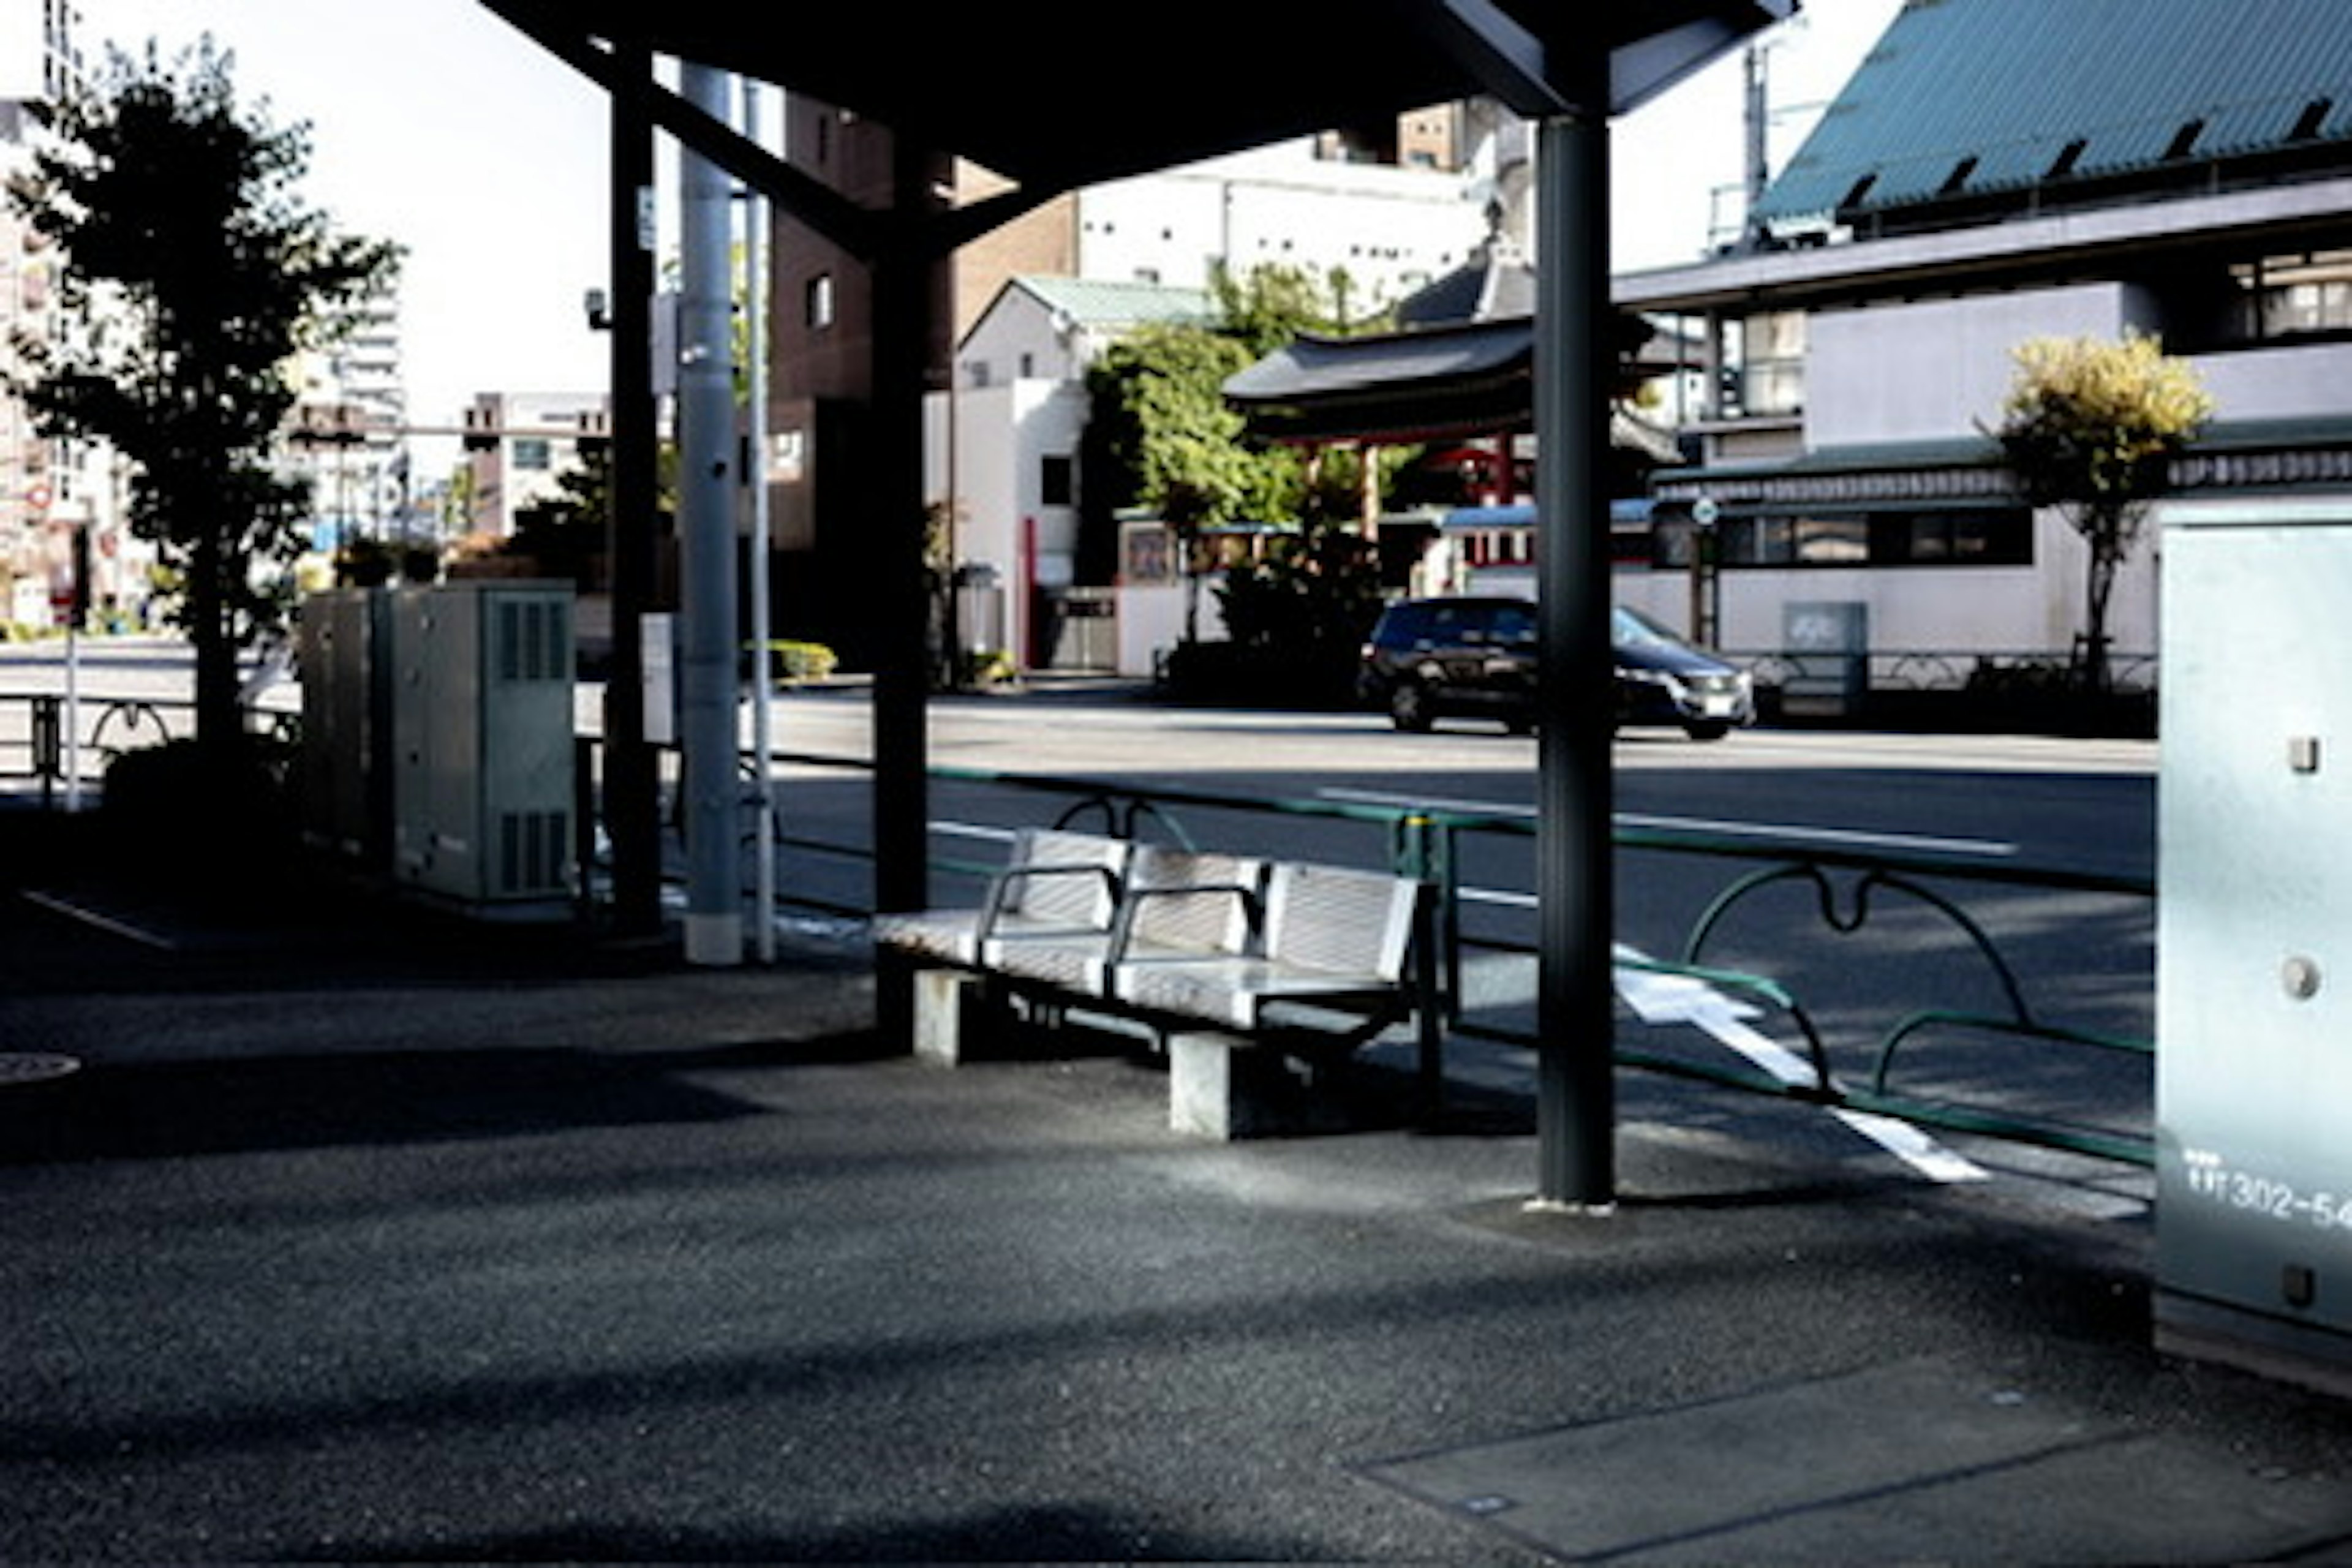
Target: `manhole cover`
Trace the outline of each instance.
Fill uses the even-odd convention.
[[[23,1054],[0,1054],[0,1087],[45,1081],[68,1076],[78,1070],[80,1064],[76,1058],[57,1055]]]

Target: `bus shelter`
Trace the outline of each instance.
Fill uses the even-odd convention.
[[[877,908],[908,910],[925,902],[928,821],[922,405],[932,328],[929,277],[939,260],[1021,213],[1074,188],[1450,100],[1486,94],[1538,125],[1538,299],[1534,387],[1543,571],[1538,880],[1542,907],[1538,1202],[1601,1207],[1613,1201],[1612,998],[1611,985],[1608,531],[1569,520],[1606,518],[1610,395],[1617,359],[1609,329],[1609,121],[1798,8],[1798,0],[1636,0],[1605,7],[1559,0],[1299,0],[1274,7],[1198,0],[1179,26],[1145,28],[1150,70],[1139,70],[1134,31],[1092,13],[891,5],[751,7],[718,0],[482,0],[485,6],[603,87],[611,100],[615,702],[608,714],[607,814],[623,918],[656,918],[658,861],[653,754],[643,731],[640,616],[651,602],[654,435],[651,353],[653,136],[658,128],[867,263],[872,278],[877,483],[885,488],[876,609],[884,625],[875,697]],[[894,197],[887,206],[862,205],[773,156],[655,76],[656,55],[741,76],[880,121],[893,132]],[[943,153],[971,160],[1007,182],[1003,195],[950,208],[931,186],[930,159]],[[1301,61],[1271,81],[1236,62]]]

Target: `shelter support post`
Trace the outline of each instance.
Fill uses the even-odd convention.
[[[876,607],[880,619],[880,646],[873,698],[875,907],[880,912],[921,910],[928,902],[928,773],[929,595],[926,584],[923,401],[930,366],[933,253],[924,240],[919,216],[933,205],[927,153],[902,135],[894,139],[895,213],[901,223],[873,263],[875,523],[880,530]]]
[[[1548,118],[1540,128],[1538,164],[1538,292],[1535,351],[1540,616],[1538,891],[1541,908],[1538,987],[1538,1205],[1595,1209],[1614,1202],[1614,1130],[1612,856],[1613,689],[1607,453],[1612,363],[1609,281],[1609,122],[1605,93],[1594,93],[1582,107]]]
[[[651,935],[661,930],[658,763],[646,731],[644,617],[652,609],[656,580],[656,435],[649,348],[655,272],[655,163],[652,123],[644,97],[653,85],[651,54],[641,39],[615,38],[613,43],[609,221],[612,473],[609,541],[612,654],[604,709],[604,813],[612,845],[614,923],[625,935]]]

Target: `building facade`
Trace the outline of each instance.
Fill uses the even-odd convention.
[[[1438,106],[1366,128],[1341,131],[1062,195],[963,248],[936,279],[938,408],[929,458],[935,514],[950,519],[961,564],[992,572],[1020,602],[1006,613],[1010,651],[1051,653],[1030,629],[1051,612],[1031,599],[1075,583],[1076,552],[1059,520],[1076,505],[1053,499],[1085,482],[1076,465],[1086,346],[1119,324],[1092,310],[1110,296],[1093,294],[1066,317],[1078,336],[1062,343],[1031,286],[1056,277],[1084,285],[1168,291],[1160,299],[1198,296],[1219,266],[1240,274],[1267,263],[1344,275],[1350,306],[1370,315],[1464,261],[1487,233],[1481,169],[1462,152],[1471,121],[1458,106]],[[872,524],[862,518],[868,302],[864,268],[802,226],[779,216],[770,309],[775,366],[767,409],[775,467],[772,491],[780,624],[836,644],[853,660],[862,616],[852,591]],[[892,174],[886,129],[801,100],[788,109],[787,156],[852,196],[882,205]],[[943,163],[930,173],[942,199],[967,204],[1002,187],[985,170]]]
[[[583,468],[587,450],[610,441],[610,399],[605,394],[484,392],[465,410],[461,489],[465,511],[462,532],[480,538],[500,541],[512,535],[519,512],[560,495],[564,476]]]
[[[2019,344],[2032,337],[2149,333],[2194,363],[2219,405],[2215,420],[2173,476],[2181,495],[2352,492],[2352,13],[2321,0],[2265,0],[2257,16],[2182,0],[2051,6],[2033,0],[1906,5],[1765,197],[1754,242],[1689,266],[1617,279],[1619,307],[1685,323],[1706,348],[1702,407],[1687,427],[1697,461],[1660,477],[1660,571],[1629,573],[1622,595],[1679,618],[1693,517],[1712,514],[1722,644],[1738,650],[1778,651],[1822,605],[1863,624],[1882,670],[1906,658],[1948,679],[2002,660],[2068,661],[2079,652],[2086,549],[2061,516],[2021,504],[1994,442]],[[2158,563],[2154,527],[2117,587],[2108,630],[2124,675],[2153,676]],[[2236,47],[2246,27],[2294,47]]]

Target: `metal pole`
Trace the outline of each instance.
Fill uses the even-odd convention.
[[[612,510],[609,548],[613,658],[605,693],[604,811],[612,843],[614,926],[626,935],[653,935],[662,929],[658,759],[646,736],[645,616],[652,608],[656,577],[656,437],[650,354],[656,232],[652,125],[643,96],[652,77],[651,55],[642,40],[617,37],[614,41],[609,240],[611,287]]]
[[[1603,1211],[1614,1203],[1612,767],[1614,693],[1606,466],[1612,366],[1609,286],[1608,100],[1605,86],[1581,94],[1579,108],[1543,121],[1538,163],[1538,299],[1535,348],[1540,605],[1538,890],[1540,908],[1538,1205]]]
[[[874,264],[875,463],[880,646],[874,695],[876,910],[887,912],[921,909],[928,900],[928,606],[924,563],[923,402],[930,363],[934,263],[920,231],[932,200],[929,159],[923,150],[898,134],[893,153],[896,231]]]
[[[687,879],[684,955],[692,964],[733,965],[743,959],[738,816],[742,796],[738,772],[740,732],[736,662],[739,641],[735,532],[736,456],[730,295],[731,190],[730,179],[719,166],[689,150],[681,153],[681,285],[678,307],[678,412],[682,636],[680,735],[683,745]],[[729,116],[729,77],[714,68],[688,62],[681,65],[682,95],[700,110],[723,121]]]
[[[758,763],[755,840],[755,948],[761,963],[772,963],[776,956],[775,784],[772,771],[774,703],[769,648],[773,637],[771,595],[772,525],[766,453],[767,393],[768,201],[756,187],[748,187],[745,212],[745,291],[748,398],[745,440],[745,468],[751,509],[751,592],[754,676],[753,739]],[[747,78],[741,82],[743,134],[756,143],[761,134],[760,86]]]

